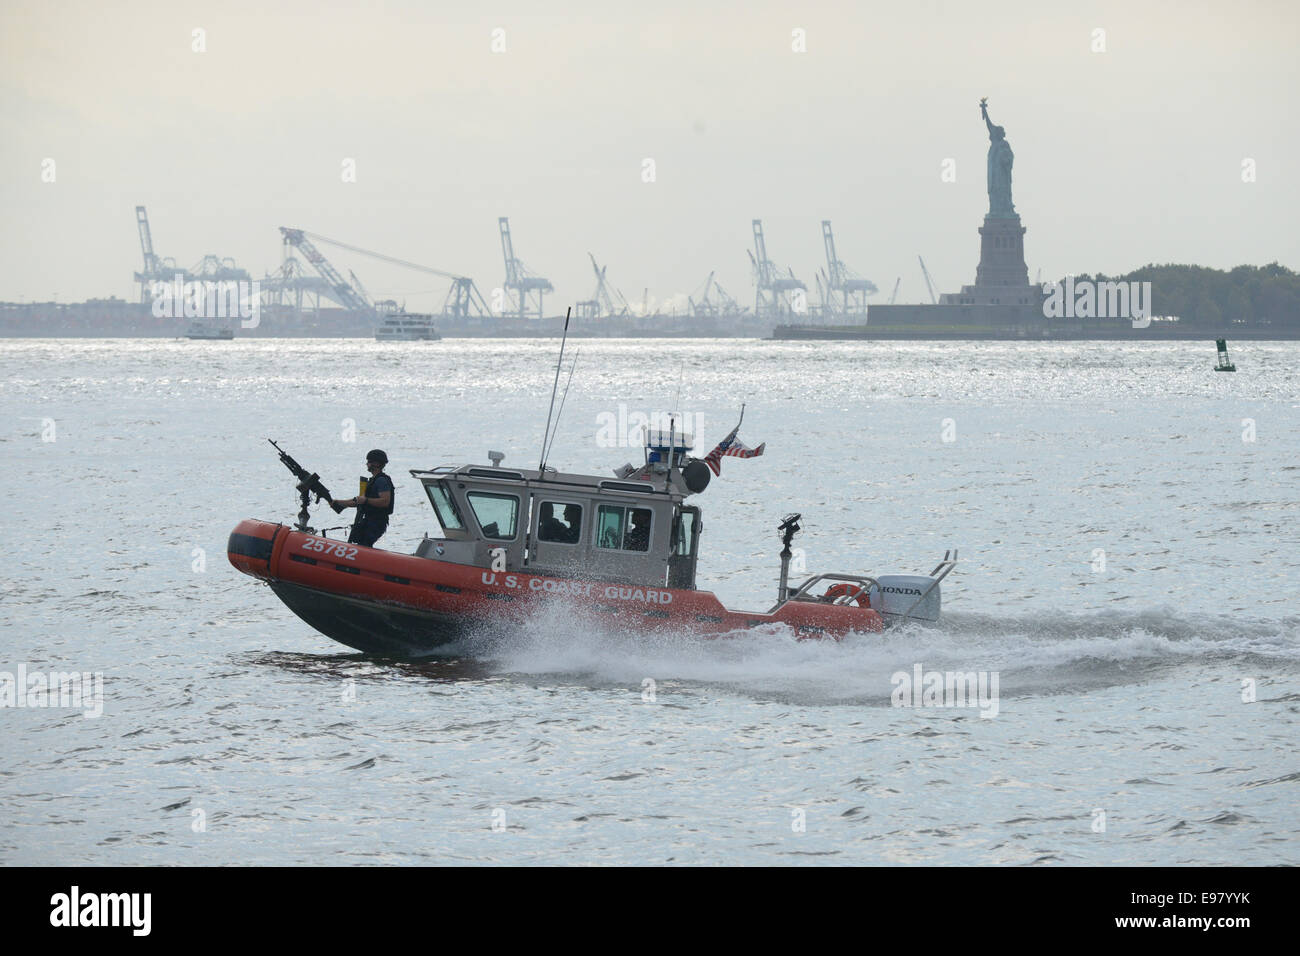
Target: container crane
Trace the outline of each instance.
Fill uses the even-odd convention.
[[[933,305],[938,303],[934,290],[933,284],[929,273],[922,258],[918,254],[918,258],[927,288]]]
[[[178,269],[174,259],[158,257],[155,253],[145,206],[135,206],[137,224],[143,257],[143,270],[135,273],[134,278],[141,286],[141,304],[151,302],[151,285],[155,282],[172,282],[177,272],[182,272],[182,281],[189,281],[190,275],[184,270]]]
[[[153,284],[159,282],[173,283],[178,273],[183,282],[201,282],[205,283],[247,281],[251,278],[247,271],[238,267],[232,258],[206,254],[196,265],[189,269],[178,268],[174,259],[160,257],[155,253],[146,209],[143,205],[135,208],[144,269],[134,274],[134,279],[141,284],[141,303],[150,301]]]
[[[218,282],[247,281],[251,278],[247,271],[237,266],[234,260],[228,257],[223,258],[215,255],[206,255],[198,264],[189,270],[189,275],[197,281]]]
[[[591,318],[626,316],[629,312],[630,307],[620,292],[615,288],[612,295],[606,279],[607,265],[603,267],[598,265],[593,253],[588,253],[597,281],[597,287],[590,300],[582,301],[575,304],[575,312],[578,317]]]
[[[827,273],[826,278],[827,292],[825,304],[828,310],[846,315],[866,316],[867,311],[866,298],[879,290],[872,281],[857,275],[840,260],[836,252],[831,221],[822,220],[822,229],[827,261]],[[837,293],[839,297],[839,302],[834,301]]]
[[[264,305],[281,309],[289,308],[301,315],[304,311],[305,297],[312,296],[315,304],[311,311],[319,314],[321,295],[332,298],[332,290],[327,280],[317,275],[310,275],[299,259],[286,253],[283,258],[281,267],[260,281]]]
[[[526,319],[530,310],[530,299],[535,295],[536,314],[539,319],[544,316],[543,293],[554,291],[551,280],[532,274],[515,255],[509,226],[508,217],[499,217],[498,222],[506,273],[506,278],[503,286],[507,308],[503,314]],[[515,302],[510,302],[513,291]]]
[[[788,276],[781,276],[781,270],[768,257],[761,220],[756,219],[752,221],[755,250],[749,253],[752,267],[755,275],[756,295],[755,315],[760,316],[778,316],[794,312],[793,295],[799,291],[806,293],[806,284],[794,276],[792,270],[786,270]]]

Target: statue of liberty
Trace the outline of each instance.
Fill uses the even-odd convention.
[[[1012,170],[1014,155],[1005,134],[1004,127],[993,125],[989,119],[987,108],[987,97],[980,100],[980,109],[990,135],[990,145],[987,156],[987,186],[989,198],[989,218],[1018,218],[1012,202]]]

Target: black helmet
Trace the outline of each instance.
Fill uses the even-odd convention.
[[[367,453],[366,458],[367,462],[377,462],[384,466],[388,463],[388,458],[385,452],[380,449],[373,449]]]

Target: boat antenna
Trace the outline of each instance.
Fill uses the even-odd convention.
[[[668,455],[668,465],[667,474],[665,480],[665,491],[671,486],[673,469],[676,457],[675,452],[675,447],[676,435],[675,431],[676,423],[674,414],[670,413],[670,425]]]
[[[558,359],[547,421],[544,433],[541,457],[539,464],[539,474],[544,470],[547,448],[555,402],[556,393],[558,389],[558,382],[572,309],[571,305],[567,310],[560,351]]]
[[[683,378],[684,378],[684,359],[679,366],[679,379],[672,409],[672,413],[680,412],[680,396]]]
[[[556,436],[558,433],[558,429],[576,365],[577,358],[580,354],[580,348],[575,353],[566,382],[566,387],[564,392],[561,396],[560,406],[556,413],[554,427],[551,433],[550,441],[544,452],[543,460],[549,459],[549,454]]]

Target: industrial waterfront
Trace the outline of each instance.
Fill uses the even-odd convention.
[[[762,219],[752,219],[752,248],[746,250],[752,279],[753,308],[726,292],[713,269],[690,294],[660,306],[647,288],[632,300],[608,278],[608,267],[588,251],[595,287],[587,298],[566,301],[550,279],[528,267],[517,253],[508,216],[496,220],[504,279],[485,293],[474,278],[296,227],[280,226],[280,265],[257,279],[232,258],[208,253],[187,269],[156,251],[146,206],[134,207],[142,265],[132,276],[139,300],[98,299],[76,304],[0,302],[0,336],[179,336],[197,340],[230,340],[237,334],[255,337],[354,337],[419,341],[448,337],[544,337],[571,332],[579,337],[842,339],[1189,339],[1208,338],[1287,339],[1300,337],[1300,275],[1274,262],[1262,268],[1240,266],[1228,272],[1185,266],[1148,266],[1120,277],[1069,275],[1043,283],[1041,269],[1031,283],[1025,255],[1026,228],[1012,198],[1013,153],[1005,127],[992,123],[986,97],[978,105],[989,139],[986,163],[988,210],[981,226],[975,281],[956,292],[939,292],[922,255],[916,258],[930,302],[899,304],[900,275],[885,303],[867,303],[881,289],[839,257],[831,219],[820,220],[824,264],[816,268],[813,288],[769,254]],[[405,301],[369,293],[355,269],[335,264],[340,256],[434,278],[447,287],[437,312],[408,311]],[[1158,278],[1160,312],[1154,302]]]
[[[1123,314],[1046,319],[1043,307],[1051,287],[1028,282],[1021,246],[1007,260],[997,236],[983,243],[976,283],[957,293],[938,293],[922,256],[916,258],[930,303],[898,304],[899,276],[885,302],[868,302],[880,289],[840,259],[831,220],[820,222],[825,264],[818,268],[812,290],[790,267],[777,264],[769,255],[762,220],[752,220],[752,248],[746,250],[752,276],[752,304],[744,304],[723,287],[712,270],[684,303],[669,310],[655,307],[648,290],[633,302],[608,277],[608,266],[589,253],[594,286],[588,297],[573,301],[571,334],[577,337],[691,338],[771,338],[796,340],[985,339],[1205,339],[1225,334],[1238,339],[1291,339],[1300,337],[1300,315],[1295,306],[1300,279],[1276,263],[1258,270],[1246,266],[1221,275],[1227,283],[1243,271],[1247,283],[1272,283],[1266,294],[1272,317],[1225,316],[1220,309],[1210,322],[1162,314],[1144,325]],[[133,301],[115,297],[77,302],[0,302],[0,336],[35,337],[290,337],[327,338],[372,336],[405,303],[371,296],[355,270],[335,265],[320,247],[435,277],[448,283],[442,307],[430,317],[441,338],[526,338],[559,336],[565,311],[551,281],[528,268],[516,253],[507,216],[497,220],[505,278],[485,292],[473,278],[422,265],[297,228],[280,227],[282,263],[258,279],[231,258],[208,254],[187,268],[155,251],[146,207],[135,210],[143,266],[131,276],[139,294]],[[212,310],[213,290],[234,291],[228,309]],[[194,334],[196,326],[227,334]],[[1000,268],[1003,274],[988,282],[985,275]]]
[[[434,316],[440,335],[455,337],[530,337],[558,335],[562,326],[550,320],[565,314],[566,308],[556,306],[552,281],[528,268],[516,253],[508,217],[497,220],[505,278],[485,292],[473,278],[360,247],[299,228],[280,227],[282,257],[279,266],[258,279],[232,259],[208,253],[188,268],[156,252],[146,206],[135,210],[143,267],[132,275],[139,292],[135,302],[112,297],[79,303],[0,303],[0,334],[29,336],[182,335],[193,319],[220,320],[242,336],[339,337],[370,336],[386,315],[404,308],[401,302],[371,296],[356,271],[335,265],[330,256],[361,257],[446,281],[446,296]],[[839,259],[830,220],[821,223],[827,263],[816,278],[817,301],[810,304],[807,285],[768,257],[762,221],[753,220],[753,248],[748,254],[755,279],[755,304],[744,305],[724,288],[711,270],[683,304],[667,310],[656,306],[648,291],[632,301],[608,278],[608,266],[589,253],[594,285],[588,297],[572,300],[574,335],[600,337],[768,337],[780,321],[814,314],[824,322],[865,323],[868,295],[877,291],[874,283],[858,275]],[[235,287],[256,297],[257,322],[249,321],[252,313],[213,315],[200,304],[187,302],[180,289]],[[166,293],[169,307],[159,308],[159,295]]]

